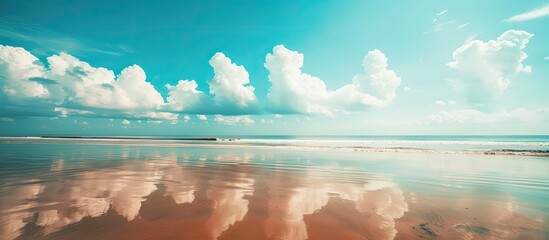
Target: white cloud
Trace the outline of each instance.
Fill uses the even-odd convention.
[[[539,8],[533,9],[522,13],[511,17],[507,19],[506,20],[506,21],[511,22],[517,22],[526,21],[549,16],[549,4],[548,4]]]
[[[219,106],[232,108],[240,110],[245,110],[248,108],[256,108],[258,104],[254,91],[254,86],[244,86],[250,83],[249,75],[243,66],[239,66],[231,62],[231,59],[227,57],[222,53],[217,52],[210,60],[209,63],[214,69],[214,78],[209,82],[210,94],[213,94],[215,103]]]
[[[185,122],[187,122],[191,120],[191,119],[189,115],[185,115],[183,118]]]
[[[173,123],[177,122],[179,115],[177,114],[172,113],[168,112],[145,112],[147,113],[138,114],[133,116],[134,118],[139,119],[154,119],[165,120],[169,120]]]
[[[36,63],[39,59],[24,49],[19,47],[15,47],[0,45],[0,80],[2,84],[2,92],[10,99],[18,101],[25,98],[46,98],[50,96],[50,93],[46,87],[42,84],[31,79],[36,78],[41,78],[45,77],[44,67]]]
[[[214,70],[214,77],[208,82],[211,96],[211,98],[205,93],[198,90],[198,84],[193,80],[180,80],[176,86],[167,83],[168,95],[166,108],[172,111],[191,113],[219,113],[231,115],[249,113],[257,113],[259,110],[259,104],[254,92],[254,86],[244,86],[250,83],[249,75],[243,66],[238,66],[222,53],[217,52],[210,60],[209,63]]]
[[[193,80],[179,80],[175,86],[169,84],[165,84],[168,91],[167,105],[169,109],[176,111],[183,112],[198,112],[205,104],[209,100],[207,96],[204,92],[197,90],[198,84]]]
[[[429,31],[423,33],[423,35],[442,31],[448,29],[455,29],[460,30],[464,28],[469,24],[468,22],[464,22],[458,19],[453,18],[447,14],[449,10],[444,10],[440,12],[435,14],[432,19],[432,23],[431,28]]]
[[[183,112],[187,113],[210,114],[216,113],[229,115],[259,112],[259,105],[252,86],[244,86],[249,84],[249,75],[243,66],[238,66],[221,53],[215,54],[210,61],[215,73],[213,79],[209,82],[211,98],[205,93],[198,90],[198,84],[193,80],[180,80],[175,86],[167,83],[168,95],[166,103],[162,96],[151,83],[146,81],[146,75],[143,69],[137,65],[126,67],[118,76],[111,70],[101,67],[94,67],[66,53],[51,56],[47,58],[48,68],[45,68],[38,58],[22,48],[0,45],[0,101],[21,107],[31,105],[50,115],[55,115],[57,111],[63,115],[78,115],[84,111],[89,115],[97,117],[122,117],[176,120],[177,114]]]
[[[429,122],[438,123],[443,123],[441,122],[450,123],[464,123],[468,122],[479,123],[494,122],[493,117],[477,110],[466,109],[464,110],[458,110],[450,112],[446,111],[442,111],[436,114],[432,114],[428,116]]]
[[[447,8],[446,10],[444,10],[436,14],[435,15],[435,16],[432,20],[433,23],[437,23],[435,22],[439,21],[439,18],[437,18],[443,15],[448,12]]]
[[[279,114],[275,114],[274,117],[277,118],[283,118],[283,115]]]
[[[462,29],[469,25],[471,23],[463,23],[465,24],[461,24],[457,26],[457,29]]]
[[[222,53],[217,53],[208,61],[214,70],[214,76],[209,82],[209,94],[199,90],[197,82],[193,80],[180,80],[176,85],[166,84],[168,92],[166,101],[151,83],[147,81],[145,72],[139,65],[133,65],[124,69],[117,75],[111,70],[101,67],[95,67],[73,56],[63,52],[47,58],[47,67],[36,57],[24,49],[10,46],[0,46],[0,102],[5,103],[0,109],[5,116],[10,116],[6,109],[16,109],[18,115],[25,116],[35,109],[39,109],[37,116],[75,116],[128,119],[168,120],[176,123],[179,113],[235,115],[260,113],[260,105],[254,93],[254,87],[250,85],[249,75],[245,68],[234,63]],[[267,55],[265,65],[270,72],[269,79],[273,84],[269,92],[268,102],[272,111],[280,113],[332,114],[356,111],[371,107],[383,107],[393,101],[396,95],[395,90],[400,84],[400,78],[391,70],[387,70],[387,59],[380,50],[369,51],[363,62],[364,72],[355,76],[350,83],[334,91],[328,91],[322,79],[300,72],[303,65],[303,55],[279,45],[275,47],[272,54]]]
[[[364,73],[356,75],[350,83],[334,91],[328,91],[324,82],[320,79],[306,73],[301,72],[304,58],[303,54],[287,49],[281,45],[273,47],[273,53],[267,54],[264,66],[269,70],[269,80],[272,84],[268,94],[268,105],[272,111],[282,113],[299,113],[332,115],[337,112],[345,112],[357,110],[369,107],[382,107],[388,105],[396,97],[395,90],[400,84],[400,78],[391,70],[387,70],[387,59],[380,50],[369,51],[363,61]]]
[[[214,119],[215,122],[222,124],[234,126],[237,125],[249,125],[254,123],[254,120],[250,118],[251,117],[246,115],[244,116],[228,116],[216,115]]]
[[[472,109],[464,109],[453,111],[442,111],[438,113],[429,115],[427,120],[431,123],[448,123],[452,124],[459,123],[490,123],[515,122],[545,122],[549,121],[549,108],[543,108],[532,110],[522,108],[518,108],[510,111],[506,110],[502,110],[491,113],[486,113]]]
[[[434,24],[432,27],[433,32],[437,32],[441,31],[445,29],[449,26],[454,26],[458,23],[457,22],[456,20],[450,20],[448,21],[442,22]]]
[[[448,12],[448,9],[446,9],[436,14],[436,16],[440,16]]]
[[[452,100],[448,101],[437,100],[439,101],[435,101],[435,105],[441,106],[448,105],[455,105],[456,103],[456,102]]]
[[[56,107],[55,106],[54,111],[59,113],[61,114],[60,117],[67,117],[68,115],[85,116],[90,116],[94,115],[94,112],[93,112],[86,110],[71,109],[62,107]]]
[[[271,119],[260,119],[260,122],[263,124],[272,124],[275,122]]]
[[[151,123],[158,124],[164,123],[160,120],[149,120],[151,119],[147,120],[147,123]]]
[[[120,122],[125,125],[130,125],[131,123],[129,120],[125,119]]]
[[[549,60],[549,57],[544,57],[544,60]]]
[[[156,109],[163,105],[164,101],[161,95],[156,90],[152,84],[146,81],[146,75],[142,68],[137,65],[133,65],[122,70],[121,74],[117,78],[116,84],[120,89],[120,91],[124,93],[129,101],[128,105],[132,108],[152,109]]]
[[[331,113],[327,106],[328,101],[327,97],[328,93],[324,82],[318,78],[301,72],[304,56],[300,53],[286,49],[283,45],[278,45],[273,48],[273,53],[268,53],[264,65],[269,71],[268,78],[272,85],[269,90],[268,99],[270,107],[275,111],[283,113],[287,112],[294,113]]]
[[[455,88],[465,93],[470,102],[476,104],[484,104],[503,93],[505,89],[509,86],[511,78],[522,72],[530,72],[532,67],[523,65],[522,61],[527,58],[527,54],[523,50],[533,34],[524,31],[512,30],[508,30],[496,39],[485,42],[478,40],[473,40],[464,44],[453,52],[453,61],[446,64],[461,73],[460,78],[451,81]]]
[[[347,85],[343,87],[350,86],[356,87],[358,91],[357,94],[361,94],[360,103],[373,106],[386,106],[396,98],[395,90],[400,85],[401,81],[400,77],[398,77],[394,71],[387,69],[388,65],[387,62],[388,60],[382,52],[377,49],[369,52],[364,59],[363,63],[364,73],[357,75],[353,78],[353,84]],[[371,96],[365,93],[369,91],[374,96]]]
[[[411,91],[411,88],[407,86],[406,85],[403,89],[404,92],[408,92]]]
[[[197,118],[202,121],[207,121],[208,120],[207,116],[203,115],[197,115]]]
[[[467,43],[471,41],[475,40],[475,38],[479,35],[477,34],[473,34],[469,36],[465,41],[465,43]]]
[[[133,117],[155,114],[152,118],[164,118],[173,119],[178,116],[166,113],[156,113],[165,104],[162,96],[155,89],[151,83],[147,82],[145,73],[141,67],[134,65],[126,68],[117,76],[110,70],[101,67],[97,68],[66,53],[62,53],[48,57],[47,60],[49,67],[45,68],[40,60],[23,48],[0,45],[0,83],[3,94],[0,94],[0,101],[5,102],[4,106],[14,106],[24,109],[30,106],[47,115],[54,115],[58,113],[62,116],[71,115],[80,116],[113,117]]]
[[[116,79],[113,71],[101,67],[96,68],[66,53],[61,53],[47,58],[50,68],[50,78],[56,81],[62,86],[70,101],[88,107],[103,109],[128,110],[143,109],[152,110],[157,109],[164,104],[162,96],[154,89],[153,85],[146,81],[146,75],[142,68],[137,65],[130,66],[124,69]]]

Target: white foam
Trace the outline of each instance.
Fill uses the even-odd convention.
[[[37,137],[0,137],[0,140],[48,141],[52,140],[96,144],[117,144],[132,145],[165,146],[209,147],[242,148],[284,149],[291,150],[319,150],[340,151],[373,152],[414,153],[419,153],[428,154],[432,153],[443,154],[472,154],[495,155],[519,155],[542,156],[549,156],[549,142],[528,142],[466,141],[444,140],[359,140],[337,139],[239,139],[218,138],[216,141],[206,141],[198,139],[181,140],[175,139],[117,138],[77,138],[49,137],[45,138]]]

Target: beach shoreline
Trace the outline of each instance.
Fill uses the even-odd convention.
[[[549,143],[540,145],[548,149],[536,149],[532,150],[522,149],[506,149],[484,150],[456,150],[434,149],[399,147],[383,147],[361,146],[337,146],[315,145],[293,145],[289,144],[275,145],[262,145],[244,142],[239,138],[146,138],[118,137],[104,138],[106,137],[61,137],[43,136],[41,137],[0,137],[0,141],[4,141],[8,143],[12,141],[18,142],[22,141],[26,141],[30,143],[39,143],[40,140],[54,140],[78,144],[118,144],[123,144],[133,146],[183,147],[229,148],[247,148],[252,149],[304,151],[344,151],[374,153],[397,153],[420,154],[436,154],[451,155],[455,154],[464,155],[493,155],[500,156],[504,155],[509,156],[549,156]]]

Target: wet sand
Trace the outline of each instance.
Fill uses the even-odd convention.
[[[0,187],[1,239],[546,239],[549,235],[547,206],[542,203],[547,199],[548,184],[543,177],[543,172],[548,169],[546,158],[529,158],[509,157],[502,159],[484,156],[471,160],[441,160],[431,155],[411,157],[407,155],[359,153],[331,153],[279,151],[252,151],[248,149],[131,147],[125,146],[35,146],[36,155],[27,152],[26,160],[33,163],[30,170],[18,165],[19,174],[4,175]],[[28,150],[28,146],[2,148],[3,157],[13,157]],[[508,165],[520,160],[524,163],[538,164],[538,170],[525,173],[519,167]],[[479,183],[479,178],[488,176],[492,179]],[[494,167],[496,163],[507,163],[507,166]],[[497,178],[501,173],[506,181]],[[431,169],[420,173],[419,169]],[[463,176],[464,180],[451,174]]]

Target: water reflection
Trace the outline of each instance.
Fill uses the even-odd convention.
[[[355,203],[355,210],[359,213],[366,219],[364,227],[369,228],[369,232],[381,235],[383,239],[393,239],[397,232],[395,225],[395,219],[402,217],[404,213],[409,209],[402,192],[397,185],[388,181],[373,181],[362,185],[354,184],[336,184],[318,180],[307,183],[305,187],[290,189],[282,182],[278,182],[271,184],[271,199],[269,202],[269,216],[266,229],[269,239],[308,239],[306,224],[303,217],[314,213],[324,208],[332,197],[349,200]]]
[[[213,239],[217,239],[226,230],[237,221],[241,221],[247,213],[249,201],[244,198],[253,194],[253,190],[254,180],[245,176],[248,174],[241,173],[237,173],[231,181],[231,178],[215,178],[210,181],[210,187],[206,192],[207,198],[213,202],[211,206],[212,210],[210,217],[207,223],[207,227],[209,230],[209,236]]]
[[[60,158],[51,161],[48,174],[2,187],[0,213],[0,239],[30,238],[51,236],[55,239],[64,239],[63,231],[74,233],[107,219],[119,218],[118,232],[103,232],[105,237],[117,238],[120,231],[145,239],[150,235],[139,236],[138,232],[157,228],[154,222],[161,222],[164,231],[176,236],[189,236],[192,231],[194,239],[219,239],[230,238],[227,234],[238,225],[250,232],[238,238],[243,239],[283,239],[336,238],[357,236],[373,239],[411,239],[421,237],[428,238],[440,236],[472,238],[476,236],[512,238],[530,237],[513,228],[492,228],[487,226],[520,226],[529,229],[544,229],[543,217],[533,220],[516,213],[512,197],[498,201],[465,196],[441,200],[404,192],[390,176],[382,174],[356,174],[349,178],[350,172],[338,177],[330,168],[334,162],[326,162],[326,167],[318,168],[301,165],[288,169],[286,163],[273,161],[284,157],[283,153],[260,154],[247,151],[224,152],[194,151],[142,152],[138,149],[123,148],[118,156],[121,160],[102,165],[95,162],[75,162]],[[298,161],[310,162],[315,159],[305,156]],[[163,206],[159,202],[167,203],[166,198],[175,204]],[[143,210],[145,203],[150,210]],[[263,161],[270,164],[255,164]]]
[[[27,224],[28,219],[33,216],[34,212],[30,210],[37,205],[33,200],[41,193],[44,187],[37,184],[29,184],[31,185],[22,186],[17,188],[1,199],[2,206],[2,211],[0,215],[0,223],[2,224],[0,234],[0,239],[13,239],[21,235],[23,227]]]
[[[76,178],[62,179],[42,184],[20,187],[24,191],[18,190],[9,196],[15,199],[4,202],[16,206],[3,209],[3,215],[7,215],[10,220],[18,223],[8,225],[2,232],[9,233],[11,238],[20,234],[22,224],[20,221],[34,222],[36,226],[42,227],[42,233],[48,234],[68,225],[81,221],[84,217],[99,217],[111,209],[128,221],[132,221],[137,217],[144,198],[157,189],[154,183],[160,179],[160,175],[156,173],[153,164],[142,162],[134,162],[130,164],[122,165],[116,169],[100,169],[92,171],[83,172]],[[37,220],[28,218],[37,214]],[[59,172],[58,168],[52,168],[52,172]]]

